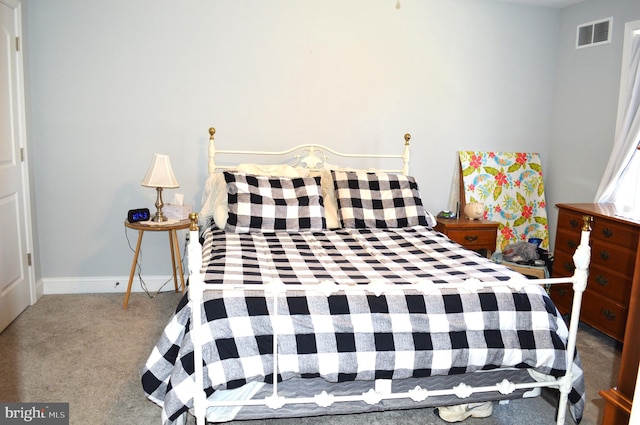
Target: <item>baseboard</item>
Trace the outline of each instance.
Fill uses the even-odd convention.
[[[42,281],[43,294],[71,294],[94,293],[126,293],[129,276],[108,276],[106,277],[56,278],[43,278]],[[159,276],[147,276],[143,278],[147,290],[151,292],[166,291],[175,291],[173,277]],[[133,281],[131,292],[146,292],[137,276]]]

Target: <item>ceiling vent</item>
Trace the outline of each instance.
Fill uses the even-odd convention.
[[[576,48],[581,48],[594,46],[602,44],[610,43],[611,39],[612,24],[613,18],[611,17],[606,19],[583,24],[577,27]]]

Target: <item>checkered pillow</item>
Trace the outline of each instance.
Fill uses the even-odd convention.
[[[332,176],[334,183],[342,225],[346,228],[385,228],[408,227],[418,225],[427,225],[426,215],[414,177],[378,172],[338,171],[332,170]]]
[[[227,183],[228,209],[228,219],[224,230],[235,233],[263,232],[267,233],[279,231],[294,232],[305,230],[316,231],[323,230],[326,226],[320,181],[320,177],[304,177],[296,178],[252,175],[242,173],[224,172],[224,176]]]

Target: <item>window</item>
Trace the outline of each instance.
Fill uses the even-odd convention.
[[[595,198],[597,203],[615,203],[621,214],[640,220],[640,20],[625,24],[625,36],[623,53],[620,96],[618,108],[618,119],[613,149]]]
[[[615,192],[615,203],[624,210],[627,211],[632,212],[634,218],[640,219],[640,150],[636,149],[636,151],[628,165],[627,169],[622,176],[618,187]]]

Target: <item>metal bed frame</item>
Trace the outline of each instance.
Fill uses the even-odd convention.
[[[264,295],[271,298],[277,308],[277,298],[286,294],[289,290],[284,283],[266,282],[262,285],[253,285],[249,288],[240,284],[205,284],[202,269],[202,247],[199,242],[198,214],[192,214],[188,250],[189,286],[188,294],[192,307],[192,336],[194,348],[195,378],[195,388],[193,413],[199,425],[206,424],[207,407],[226,406],[266,406],[275,410],[287,404],[315,404],[321,407],[328,407],[337,402],[362,401],[368,404],[376,404],[388,399],[410,399],[416,402],[422,401],[431,396],[454,395],[464,404],[464,399],[475,393],[498,392],[502,394],[509,394],[516,390],[548,387],[558,389],[560,394],[556,425],[564,425],[569,392],[572,386],[572,363],[574,359],[582,296],[587,284],[590,251],[589,242],[591,217],[585,215],[580,242],[573,257],[576,268],[572,277],[530,280],[521,275],[504,282],[484,283],[476,279],[471,279],[459,284],[431,284],[423,283],[399,285],[380,283],[365,285],[349,286],[326,282],[318,285],[295,285],[294,291],[318,291],[328,296],[336,292],[365,291],[379,295],[389,290],[398,291],[418,291],[425,294],[433,293],[445,288],[464,288],[468,290],[475,290],[491,286],[506,286],[516,289],[529,285],[550,285],[572,283],[574,292],[572,314],[570,319],[566,361],[566,373],[563,377],[527,383],[515,383],[505,379],[492,385],[477,387],[463,383],[447,389],[433,390],[417,387],[409,391],[395,393],[387,389],[375,387],[364,393],[339,396],[323,391],[312,397],[286,397],[279,394],[277,380],[273,384],[273,392],[266,398],[235,401],[208,401],[204,389],[204,374],[202,344],[199,335],[203,322],[201,307],[204,291],[241,290],[264,291]],[[215,129],[210,127],[209,158],[209,173],[230,167],[216,163],[216,156],[224,154],[237,155],[293,155],[295,165],[317,170],[326,162],[329,154],[340,157],[357,158],[393,158],[402,160],[402,168],[386,171],[408,173],[410,135],[406,133],[403,155],[379,155],[343,154],[321,145],[309,144],[300,145],[285,151],[271,152],[232,150],[220,150],[215,147],[214,139]],[[278,371],[277,321],[274,321],[274,377]]]

